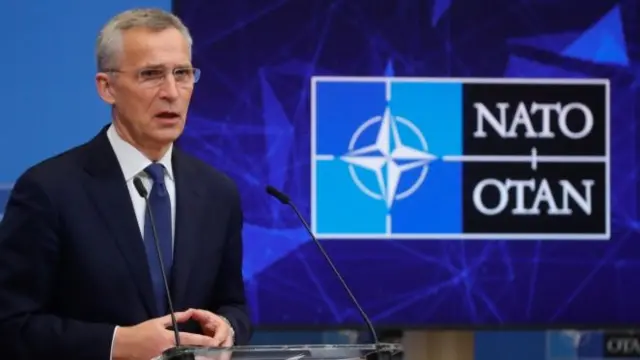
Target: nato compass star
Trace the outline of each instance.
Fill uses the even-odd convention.
[[[388,210],[392,207],[394,200],[408,196],[418,188],[426,175],[426,171],[429,163],[437,158],[428,152],[426,142],[415,125],[405,119],[392,115],[388,106],[383,116],[371,119],[363,124],[354,134],[347,154],[340,159],[353,166],[362,168],[374,172],[379,186],[379,194],[373,193],[362,184],[352,170],[352,176],[359,187],[370,196],[384,200]],[[423,172],[417,182],[408,190],[398,195],[398,186],[403,173],[423,166]],[[403,144],[398,131],[398,121],[406,126],[419,137],[424,149],[417,149]],[[380,122],[379,129],[375,143],[356,149],[352,148],[360,135],[366,128]]]

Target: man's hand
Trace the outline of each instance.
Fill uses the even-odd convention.
[[[191,315],[191,319],[196,320],[200,325],[205,335],[210,337],[213,341],[214,346],[228,347],[233,346],[234,340],[233,336],[234,332],[227,321],[221,317],[215,314],[205,310],[195,309],[190,309]]]
[[[113,347],[113,360],[148,360],[158,356],[164,351],[176,345],[173,331],[166,329],[172,325],[170,314],[163,317],[149,320],[137,325],[130,327],[119,327],[116,332]],[[180,332],[180,339],[181,345],[202,346],[208,347],[217,345],[213,339],[207,336],[196,334]],[[182,323],[188,321],[194,314],[193,310],[189,310],[184,312],[179,312],[175,314],[177,323]]]

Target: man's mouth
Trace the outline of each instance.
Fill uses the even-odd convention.
[[[164,119],[175,119],[180,117],[180,115],[178,113],[169,111],[164,111],[159,113],[158,114],[157,112],[156,117]]]

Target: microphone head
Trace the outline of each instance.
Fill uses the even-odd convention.
[[[148,193],[142,182],[142,181],[139,177],[135,177],[133,181],[134,186],[136,189],[140,197],[145,198],[147,197]]]
[[[277,199],[283,204],[287,205],[291,202],[288,196],[278,190],[274,187],[270,185],[269,184],[266,188],[266,192]]]

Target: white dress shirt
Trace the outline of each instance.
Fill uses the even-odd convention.
[[[107,137],[114,151],[121,168],[131,199],[139,227],[142,240],[144,237],[144,227],[146,206],[146,202],[138,193],[133,183],[134,177],[140,177],[143,184],[148,192],[151,190],[152,180],[144,171],[146,167],[152,164],[150,160],[133,146],[120,137],[112,124],[107,131]],[[158,162],[164,166],[165,170],[165,184],[171,201],[172,230],[175,238],[176,191],[171,159],[173,147],[171,145],[168,150]],[[110,359],[113,359],[113,343],[118,326],[116,326],[112,340],[112,345]],[[133,237],[131,240],[136,241]]]
[[[134,177],[139,177],[149,193],[152,185],[152,179],[144,172],[145,168],[154,163],[133,146],[120,137],[112,124],[107,131],[107,135],[119,163],[128,188],[139,227],[142,237],[144,237],[144,224],[146,205],[144,200],[138,193],[133,183]],[[171,145],[167,152],[158,162],[164,166],[165,170],[165,184],[170,197],[172,218],[172,230],[175,236],[176,195],[174,176],[171,162],[173,146]]]

